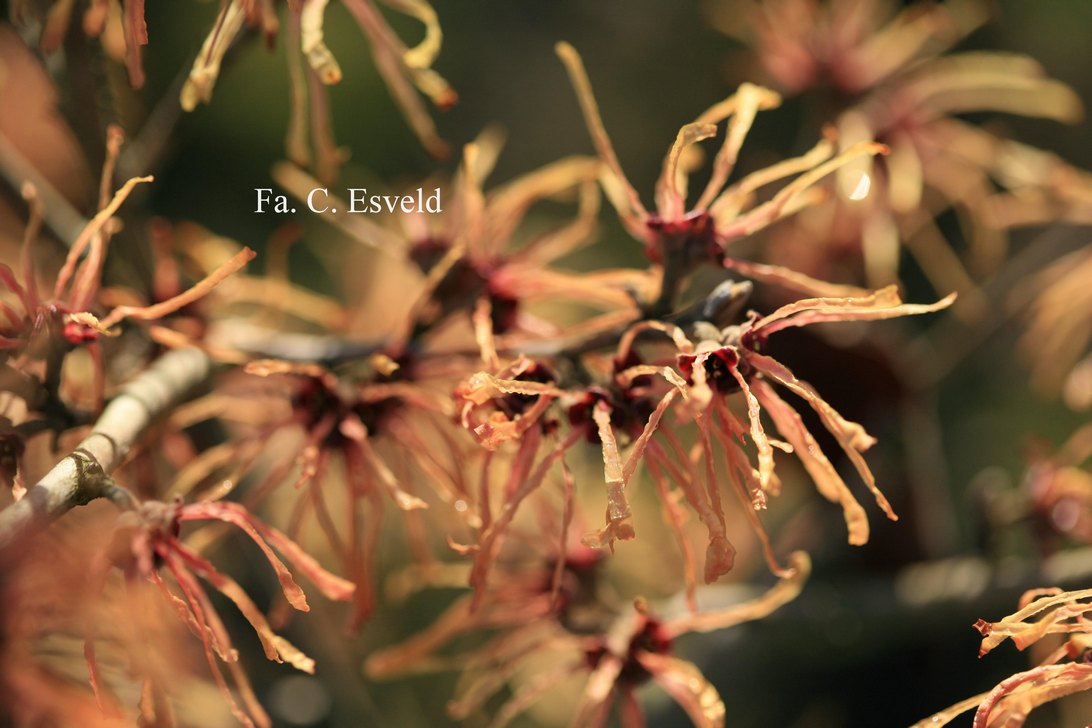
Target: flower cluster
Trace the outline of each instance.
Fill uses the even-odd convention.
[[[765,352],[767,337],[782,329],[825,322],[879,319],[937,311],[950,305],[954,296],[927,306],[904,304],[893,287],[867,295],[802,299],[764,317],[752,312],[742,324],[732,318],[741,315],[751,284],[729,284],[714,291],[700,307],[684,316],[663,306],[673,305],[681,285],[700,264],[724,264],[723,244],[796,208],[795,200],[817,180],[856,155],[879,151],[870,145],[817,166],[778,192],[774,199],[737,219],[708,214],[704,203],[688,214],[676,164],[686,145],[716,132],[711,120],[685,127],[666,158],[658,192],[659,214],[649,215],[625,180],[601,124],[579,57],[571,47],[562,44],[558,50],[572,75],[603,163],[601,179],[628,229],[643,236],[650,259],[659,264],[662,285],[655,301],[643,301],[641,315],[619,328],[615,352],[604,367],[595,368],[587,353],[604,345],[597,335],[549,357],[519,358],[506,367],[475,373],[456,390],[463,424],[490,452],[515,439],[519,442],[501,509],[495,517],[485,475],[478,503],[479,537],[468,549],[476,556],[470,584],[484,590],[504,530],[515,519],[517,508],[541,486],[556,463],[565,468],[564,454],[582,440],[598,444],[602,452],[607,503],[606,526],[585,538],[587,545],[604,547],[636,535],[626,491],[642,460],[664,493],[665,521],[678,525],[679,515],[670,482],[698,515],[709,536],[704,575],[711,582],[732,568],[735,553],[728,537],[720,493],[723,480],[741,499],[765,546],[771,570],[784,573],[755,512],[766,507],[768,495],[777,493],[772,446],[760,418],[764,408],[788,442],[776,444],[788,452],[795,451],[825,497],[843,506],[852,544],[867,542],[868,526],[864,512],[795,412],[770,386],[774,382],[807,401],[836,439],[891,519],[895,517],[860,454],[874,442],[861,426],[843,419],[817,392]],[[742,136],[764,95],[748,87],[707,118],[720,120],[740,104],[739,121],[730,130],[706,198],[712,199],[727,180]],[[675,344],[674,360],[655,364],[635,343],[653,333]],[[700,444],[689,453],[674,431],[687,422],[696,423]],[[775,269],[769,277],[819,290],[825,285]],[[747,407],[746,423],[728,408],[725,397],[742,391]],[[689,549],[682,547],[692,605],[696,582]],[[778,165],[773,172],[759,171],[747,179],[770,180],[793,170]],[[757,469],[739,443],[749,435],[757,451]],[[674,404],[680,422],[661,428],[661,420]],[[579,375],[587,380],[574,387],[573,359],[580,361]],[[723,450],[724,466],[718,468],[714,442]],[[569,434],[558,434],[561,421],[569,422]],[[621,442],[633,445],[623,460]],[[565,411],[565,417],[550,416],[551,411]],[[655,378],[667,386],[657,390]]]
[[[831,133],[806,153],[752,173],[728,185],[747,134],[759,110],[775,108],[782,100],[775,91],[745,83],[736,93],[714,105],[681,129],[666,155],[655,190],[656,210],[648,211],[622,169],[603,124],[583,63],[573,47],[563,42],[556,48],[570,75],[595,146],[605,166],[600,179],[625,228],[644,245],[649,260],[663,267],[663,285],[655,302],[648,302],[648,312],[658,315],[666,314],[685,277],[702,264],[720,264],[751,277],[789,287],[794,291],[820,295],[844,295],[861,290],[814,280],[789,268],[749,264],[727,256],[727,246],[823,200],[825,193],[816,186],[823,178],[858,159],[889,152],[886,146],[870,141],[857,142],[835,156],[836,138]],[[688,178],[695,160],[693,145],[718,134],[718,123],[727,120],[725,138],[713,162],[710,178],[694,206],[688,209]],[[795,177],[765,202],[754,205],[757,192],[789,177]]]
[[[355,586],[329,573],[282,533],[255,518],[241,505],[226,502],[168,503],[149,501],[121,515],[109,545],[100,560],[96,579],[104,583],[111,567],[119,568],[128,582],[147,582],[155,587],[202,642],[211,674],[235,716],[245,726],[267,726],[271,724],[240,665],[239,656],[222,621],[197,577],[201,578],[234,603],[257,633],[267,658],[277,662],[287,662],[303,672],[314,673],[314,661],[282,637],[275,634],[261,611],[234,579],[218,571],[212,563],[181,541],[181,525],[189,521],[220,521],[237,527],[256,543],[275,571],[286,601],[299,611],[310,611],[306,597],[286,566],[271,548],[275,547],[329,599],[349,600]],[[101,703],[100,691],[105,689],[95,655],[93,630],[87,634],[85,650],[93,688]],[[222,674],[220,662],[227,666],[246,707],[239,707]],[[152,715],[170,710],[165,706],[146,705]],[[162,694],[166,686],[161,684],[148,691],[149,696]],[[143,680],[153,681],[156,675],[143,675]],[[163,577],[169,574],[173,587]]]
[[[769,517],[782,493],[836,504],[850,546],[866,545],[873,531],[863,493],[888,520],[899,520],[873,469],[874,421],[814,385],[818,362],[782,354],[791,330],[837,324],[894,328],[883,320],[943,313],[957,299],[984,302],[972,281],[1005,258],[1002,231],[1047,220],[1086,221],[1092,206],[1088,176],[1053,157],[972,126],[959,113],[1000,110],[1069,121],[1080,111],[1073,93],[1025,58],[981,52],[942,55],[984,19],[977,0],[895,9],[883,0],[722,0],[714,9],[741,20],[772,87],[745,83],[682,126],[667,146],[648,206],[619,161],[581,56],[566,42],[556,46],[596,153],[565,157],[499,184],[489,183],[503,143],[492,128],[467,145],[445,188],[444,212],[357,216],[331,194],[328,221],[339,231],[341,295],[308,290],[288,261],[309,227],[284,224],[264,246],[264,275],[242,274],[254,251],[187,223],[154,222],[136,232],[151,242],[147,280],[113,280],[106,263],[119,211],[146,176],[115,182],[123,135],[109,131],[98,204],[46,290],[36,271],[42,211],[32,185],[23,192],[31,211],[18,265],[0,264],[0,476],[14,497],[0,515],[0,546],[90,500],[106,498],[122,511],[79,578],[86,611],[62,609],[63,629],[81,631],[94,700],[65,698],[84,725],[108,724],[135,703],[142,725],[168,725],[177,701],[165,649],[175,644],[142,615],[164,612],[196,637],[225,710],[247,727],[272,724],[247,676],[220,597],[236,606],[269,660],[312,674],[314,660],[279,634],[289,613],[310,608],[296,573],[334,602],[355,636],[384,604],[407,601],[428,588],[459,590],[433,621],[367,655],[364,672],[373,679],[459,670],[450,718],[505,726],[574,678],[570,715],[577,726],[645,725],[638,689],[660,686],[699,727],[723,728],[727,710],[716,688],[682,655],[683,635],[718,631],[768,616],[802,593],[812,561]],[[300,200],[335,176],[344,156],[333,141],[326,89],[343,74],[323,36],[328,0],[221,0],[216,20],[181,88],[183,109],[210,101],[223,63],[238,40],[257,27],[270,43],[285,24],[292,95],[287,160],[273,167],[274,181]],[[977,705],[976,726],[1014,725],[1040,703],[1089,687],[1087,623],[1092,591],[1039,590],[1012,617],[980,624],[984,654],[1010,637],[1021,649],[1051,633],[1074,635],[1040,665],[930,720],[933,726]],[[1076,409],[1089,406],[1092,257],[1079,249],[1029,278],[1013,298],[1032,320],[1020,345],[1033,364],[1035,380]],[[456,95],[432,68],[443,36],[427,0],[383,0],[392,10],[424,25],[424,40],[408,48],[371,0],[341,0],[369,42],[378,68],[421,143],[438,158],[447,151],[417,92],[446,108]],[[1092,486],[1085,466],[1092,443],[1086,426],[1056,453],[1034,460],[1016,510],[1051,537],[1040,545],[1092,541]],[[115,56],[120,48],[133,86],[143,83],[144,3],[137,0],[13,4],[17,16],[45,10],[41,44],[55,51],[75,18]],[[803,153],[771,163],[752,153],[752,128],[782,103],[782,94],[828,93],[836,110]],[[0,694],[34,720],[49,721],[53,690],[7,610],[0,645]],[[257,545],[280,585],[270,607],[205,550],[232,531]],[[599,242],[603,196],[643,252],[647,267],[580,270],[582,254]],[[41,477],[25,463],[33,435],[49,431],[58,445],[85,436],[74,452]],[[902,243],[942,294],[922,304],[897,284]],[[139,413],[111,420],[107,400],[132,372],[146,367],[148,396],[131,396]],[[947,247],[936,217],[954,212],[969,221],[969,254],[962,259]],[[749,573],[751,554],[764,560],[774,586],[713,603]],[[658,549],[673,578],[618,573],[642,549]],[[40,582],[20,569],[0,576],[0,592],[19,605]],[[147,362],[191,353],[192,378]],[[701,142],[719,140],[705,171]],[[12,664],[31,662],[30,677],[19,681]],[[175,253],[189,257],[189,279]]]
[[[708,633],[764,617],[799,595],[810,573],[810,559],[802,552],[794,552],[781,579],[767,593],[722,609],[695,614],[689,612],[669,617],[657,615],[642,598],[628,608],[616,603],[605,583],[603,559],[587,547],[578,547],[564,554],[529,563],[518,561],[504,565],[504,578],[481,599],[468,595],[458,598],[430,627],[401,644],[372,653],[364,667],[372,678],[389,678],[413,672],[461,669],[456,698],[447,705],[450,717],[464,720],[477,714],[509,683],[515,683],[511,696],[494,711],[491,725],[503,728],[551,690],[556,690],[575,674],[586,675],[585,687],[576,703],[572,725],[605,727],[615,705],[625,727],[630,728],[646,724],[635,691],[652,680],[682,707],[698,727],[719,728],[724,725],[725,706],[717,692],[695,666],[673,654],[675,640],[689,633]],[[497,632],[474,651],[452,654],[448,646],[462,636],[485,630]],[[536,660],[548,660],[552,667],[523,678],[525,667]],[[428,574],[411,580],[418,585],[428,581]]]
[[[466,695],[451,706],[460,717],[479,709],[519,667],[518,657],[548,649],[573,650],[580,659],[529,684],[495,715],[504,725],[578,665],[588,671],[588,688],[576,722],[601,725],[616,697],[627,722],[640,719],[632,688],[651,677],[664,685],[700,725],[721,725],[724,706],[691,666],[669,655],[672,637],[686,631],[640,607],[634,615],[606,609],[614,617],[587,617],[606,608],[594,598],[597,565],[584,556],[635,538],[639,529],[628,496],[641,464],[646,465],[682,554],[690,617],[714,630],[726,625],[699,610],[697,570],[685,528],[687,504],[709,534],[703,577],[710,583],[732,569],[735,559],[722,502],[723,487],[735,494],[756,531],[773,573],[794,584],[807,569],[800,554],[783,565],[758,516],[779,489],[773,449],[796,454],[824,497],[843,506],[851,543],[864,544],[870,530],[865,512],[797,413],[773,388],[782,387],[807,403],[843,450],[889,517],[896,517],[860,454],[874,443],[863,427],[842,417],[817,391],[767,353],[767,338],[783,329],[836,321],[864,321],[935,312],[951,305],[954,295],[930,305],[904,304],[893,286],[874,292],[817,281],[784,268],[752,265],[725,255],[727,244],[823,198],[815,183],[851,160],[884,151],[868,143],[833,157],[833,140],[826,140],[804,157],[749,175],[725,191],[742,140],[758,109],[777,103],[776,94],[748,86],[684,129],[666,156],[654,214],[644,209],[621,170],[601,123],[580,59],[569,45],[558,49],[573,78],[601,160],[598,179],[628,230],[643,241],[659,282],[617,311],[620,321],[598,324],[559,346],[540,346],[536,341],[509,337],[505,319],[493,316],[499,301],[516,311],[538,290],[532,285],[510,288],[503,299],[485,271],[497,276],[507,263],[471,255],[492,205],[478,193],[460,195],[460,235],[428,238],[435,262],[421,266],[444,321],[455,308],[468,314],[483,368],[464,379],[454,390],[458,421],[485,451],[478,490],[469,497],[471,542],[451,546],[473,558],[467,576],[473,592],[458,600],[428,629],[369,659],[369,673],[380,676],[450,665],[468,670]],[[545,486],[558,471],[563,485],[561,530],[549,529],[559,546],[540,573],[518,575],[506,562],[511,539],[522,541],[524,505],[543,502]],[[736,268],[759,280],[815,294],[765,315],[745,310],[753,283],[727,281],[690,309],[677,307],[683,285],[703,266]],[[583,443],[596,446],[602,458],[606,508],[605,526],[582,536],[580,548],[569,547],[573,522],[582,523],[575,496],[580,484],[568,461]],[[715,134],[717,121],[732,119],[709,186],[694,210],[686,211],[685,177],[680,162],[689,144]],[[433,652],[457,635],[487,627],[514,629],[472,657],[441,658]],[[756,189],[799,173],[769,201],[745,211]],[[478,148],[469,147],[460,182],[471,180]],[[785,442],[767,436],[762,411],[774,422]],[[590,290],[585,281],[567,287],[575,298]],[[758,612],[763,614],[790,597],[780,593]],[[728,404],[738,396],[745,409],[742,417]],[[693,426],[694,445],[686,445],[688,424]],[[464,240],[467,252],[443,240]],[[419,264],[421,245],[408,253]]]

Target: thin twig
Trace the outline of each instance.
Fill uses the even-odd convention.
[[[12,189],[18,194],[27,181],[33,184],[42,203],[44,222],[60,241],[72,241],[77,239],[80,232],[87,226],[87,221],[68,201],[11,142],[6,135],[0,132],[0,174]]]

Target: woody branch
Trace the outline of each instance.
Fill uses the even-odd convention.
[[[81,441],[73,451],[59,462],[19,500],[0,512],[0,552],[5,551],[75,507],[101,497],[120,498],[122,493],[108,476],[121,463],[147,427],[209,375],[212,363],[202,351],[190,348],[167,352],[125,387],[123,391],[107,405],[88,436]]]

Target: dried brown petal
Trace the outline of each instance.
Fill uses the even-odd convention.
[[[626,482],[623,476],[623,465],[615,436],[611,424],[611,409],[604,401],[598,401],[593,410],[593,418],[597,426],[601,443],[604,466],[604,475],[607,487],[607,525],[598,532],[585,536],[584,541],[585,545],[596,547],[613,547],[613,540],[629,540],[635,537],[631,511],[625,493]]]
[[[228,49],[242,30],[246,19],[245,3],[235,0],[229,0],[223,4],[213,27],[205,41],[197,57],[181,92],[180,101],[182,108],[187,111],[195,110],[197,103],[210,101],[223,59]]]
[[[869,526],[866,513],[828,459],[804,424],[799,414],[780,398],[772,387],[763,380],[757,379],[753,383],[755,393],[764,408],[774,421],[780,433],[791,445],[821,494],[829,500],[842,506],[847,527],[849,544],[862,545],[869,539]]]
[[[639,651],[637,658],[641,665],[651,673],[653,678],[684,710],[697,728],[723,728],[725,721],[725,706],[715,688],[692,663],[673,656]]]
[[[673,637],[692,632],[705,633],[727,628],[745,622],[764,618],[799,595],[811,573],[811,559],[805,552],[795,551],[789,557],[789,571],[768,592],[755,599],[720,611],[701,614],[688,614],[672,620],[664,625],[668,636]]]

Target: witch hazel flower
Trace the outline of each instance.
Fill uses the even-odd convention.
[[[485,184],[502,150],[503,140],[495,130],[487,130],[463,149],[462,163],[450,183],[444,185],[444,208],[441,213],[401,212],[371,222],[366,216],[342,214],[350,204],[330,199],[339,214],[326,216],[348,235],[386,255],[397,250],[422,278],[407,317],[398,324],[388,345],[394,350],[440,337],[455,323],[469,321],[483,360],[494,372],[501,366],[497,350],[521,351],[531,342],[560,336],[562,327],[538,313],[536,306],[561,300],[603,311],[584,322],[564,329],[567,335],[592,334],[633,318],[636,308],[631,289],[643,294],[649,287],[649,277],[643,271],[609,270],[578,274],[558,266],[556,261],[589,245],[594,239],[601,198],[596,181],[602,164],[594,157],[572,155],[495,186]],[[537,204],[555,201],[575,205],[574,215],[554,227],[532,233],[528,220]],[[294,165],[284,163],[274,167],[274,179],[301,201],[315,185],[315,179]]]
[[[825,455],[795,409],[778,395],[775,384],[807,402],[839,445],[886,515],[894,521],[895,513],[877,485],[862,454],[876,442],[861,425],[844,419],[814,388],[765,352],[768,338],[783,329],[829,322],[876,320],[929,313],[949,307],[956,298],[953,294],[933,304],[904,304],[893,286],[862,297],[802,299],[764,316],[751,312],[745,322],[718,329],[702,327],[703,338],[678,353],[678,364],[690,387],[706,462],[707,477],[713,477],[711,438],[719,439],[734,469],[748,488],[754,509],[764,509],[769,495],[776,495],[774,447],[795,454],[825,498],[842,506],[851,544],[861,545],[868,540],[869,528],[865,512]],[[726,405],[725,396],[739,391],[746,401],[747,422],[741,421]],[[749,436],[757,452],[757,468],[753,470],[735,442]],[[767,435],[760,413],[766,412],[785,441],[776,441]],[[768,559],[773,559],[766,540]]]
[[[152,176],[131,178],[111,195],[109,191],[125,134],[119,127],[111,126],[107,136],[107,157],[103,170],[99,209],[72,243],[64,263],[56,275],[51,299],[41,294],[33,264],[33,247],[41,225],[41,213],[36,191],[29,185],[24,188],[24,194],[31,206],[32,216],[26,231],[21,259],[21,282],[8,265],[0,263],[0,285],[16,298],[23,310],[21,314],[5,302],[0,304],[7,326],[0,329],[0,350],[9,351],[25,348],[34,334],[46,328],[55,329],[70,347],[94,344],[101,335],[117,335],[111,328],[127,320],[155,321],[171,314],[205,296],[225,279],[245,266],[256,254],[250,248],[244,248],[192,286],[152,305],[117,305],[103,316],[95,316],[110,239],[116,228],[116,216],[121,206],[137,185],[155,181]]]
[[[471,673],[478,655],[450,654],[447,648],[453,640],[485,630],[499,630],[495,647],[523,642],[525,637],[540,637],[555,630],[558,625],[578,633],[592,628],[604,617],[603,580],[604,556],[602,552],[569,542],[567,528],[563,525],[559,542],[554,528],[538,529],[512,541],[519,547],[508,549],[496,565],[497,577],[485,591],[460,595],[429,625],[403,642],[374,651],[365,662],[365,672],[372,678],[386,679],[421,670],[464,669]],[[386,593],[393,602],[401,602],[419,592],[434,589],[467,587],[467,563],[437,563],[426,566],[412,565],[392,574],[388,579]],[[493,654],[493,645],[486,644],[479,655]],[[463,710],[452,706],[453,717],[466,717]]]
[[[262,424],[254,437],[226,453],[213,453],[198,474],[214,472],[225,455],[236,460],[242,469],[252,468],[263,453],[268,455],[270,438],[292,432],[303,437],[299,448],[275,455],[267,471],[245,499],[254,506],[287,487],[298,490],[290,519],[289,535],[296,536],[309,516],[314,518],[332,551],[337,555],[356,588],[349,623],[351,629],[358,628],[375,607],[373,575],[386,499],[405,515],[429,507],[424,494],[403,481],[394,471],[395,462],[411,463],[441,498],[450,503],[471,498],[464,483],[443,461],[443,456],[431,442],[430,431],[451,415],[443,400],[415,382],[414,365],[407,360],[400,364],[380,354],[372,358],[374,370],[368,379],[341,377],[319,365],[256,359],[245,366],[246,373],[274,380],[277,397],[288,397],[288,412]],[[345,508],[331,508],[336,502],[345,502]],[[330,490],[344,487],[343,494]]]
[[[676,399],[674,389],[645,405],[652,410],[640,427],[631,428],[633,446],[624,460],[616,443],[610,405],[604,400],[596,403],[596,421],[603,448],[608,495],[607,525],[585,541],[591,545],[609,545],[614,540],[634,537],[626,495],[627,487],[642,460],[659,491],[667,522],[672,525],[683,554],[690,604],[695,605],[696,577],[676,501],[683,500],[697,513],[710,538],[704,565],[705,582],[711,582],[734,567],[735,552],[727,533],[719,483],[725,479],[745,510],[762,545],[771,571],[785,573],[757,514],[780,489],[775,472],[774,449],[796,454],[823,496],[843,507],[851,544],[861,545],[868,540],[869,527],[866,513],[796,412],[775,390],[782,387],[808,403],[837,442],[888,517],[896,518],[862,455],[875,441],[860,424],[846,420],[813,388],[765,352],[768,338],[782,329],[835,321],[874,320],[939,311],[952,303],[954,295],[930,305],[904,304],[893,287],[860,297],[803,299],[763,317],[751,312],[744,323],[720,327],[707,321],[693,325],[694,343],[678,325],[654,321],[636,325],[622,341],[619,355],[630,360],[632,343],[638,333],[658,330],[675,344],[678,374],[668,368],[663,377],[685,395]],[[737,312],[751,287],[749,283],[728,283],[710,297],[709,318],[716,320]],[[669,406],[698,427],[698,444],[688,451],[672,428],[658,426]],[[746,404],[746,419],[742,419],[728,406],[727,397],[741,392]],[[654,366],[637,365],[628,369],[622,380],[663,371]],[[769,437],[762,420],[764,410],[784,440]],[[756,451],[757,468],[744,446],[748,438]]]
[[[663,283],[657,299],[646,307],[656,316],[668,313],[685,277],[701,264],[725,265],[760,280],[767,280],[818,295],[844,295],[851,288],[822,283],[784,268],[757,265],[735,260],[726,254],[729,245],[826,198],[825,190],[815,187],[820,180],[852,161],[888,152],[884,145],[866,141],[855,144],[835,156],[836,140],[831,132],[807,153],[747,175],[728,185],[747,134],[759,111],[775,108],[782,102],[777,92],[751,84],[743,84],[736,93],[714,105],[680,129],[663,162],[663,168],[655,188],[655,209],[648,209],[626,177],[605,128],[580,56],[570,44],[560,43],[555,47],[571,78],[593,142],[605,168],[599,180],[628,232],[644,244],[647,257],[662,268]],[[726,122],[727,130],[721,146],[714,159],[710,178],[692,208],[689,204],[688,177],[694,166],[694,144],[717,135],[720,122]],[[793,178],[766,201],[755,204],[756,194],[772,183]]]
[[[486,132],[464,149],[463,162],[451,187],[449,208],[441,215],[410,213],[397,220],[408,243],[407,256],[426,278],[416,310],[436,321],[458,312],[468,312],[483,360],[494,369],[499,366],[496,347],[519,350],[521,341],[557,336],[560,327],[532,312],[535,303],[565,300],[609,310],[586,324],[586,330],[618,320],[623,311],[633,312],[633,300],[625,286],[643,287],[641,276],[612,270],[578,275],[555,266],[558,259],[588,245],[594,239],[600,199],[595,181],[601,165],[594,157],[574,156],[565,158],[487,190],[484,185],[500,152],[501,142],[497,134]],[[551,200],[574,200],[576,209],[572,219],[530,237],[525,223],[535,205]],[[414,317],[417,327],[425,322]]]
[[[614,541],[634,538],[632,516],[624,491],[664,413],[679,393],[686,397],[685,383],[672,368],[634,364],[629,358],[615,361],[613,374],[606,386],[591,385],[576,389],[563,389],[550,367],[523,357],[496,375],[482,371],[471,376],[456,389],[456,399],[462,403],[462,420],[488,452],[483,468],[481,492],[478,497],[478,543],[457,549],[475,556],[469,580],[481,596],[504,535],[515,518],[519,506],[543,485],[555,465],[560,467],[567,484],[573,479],[564,456],[582,440],[601,449],[607,493],[607,526],[583,538],[585,547],[611,547]],[[501,506],[493,513],[489,471],[494,451],[509,442],[517,443]],[[673,385],[665,395],[655,391],[651,380],[659,376]],[[616,431],[635,446],[623,461]],[[566,487],[565,512],[572,510],[572,488]],[[565,413],[569,431],[563,435],[559,411]]]
[[[853,3],[824,0],[717,0],[707,8],[712,26],[754,47],[757,61],[773,83],[792,96],[817,88],[828,88],[842,96],[851,97],[865,93],[920,60],[927,59],[945,51],[988,19],[986,3],[979,0],[957,0],[941,3],[897,3],[892,0],[869,0]]]
[[[637,728],[647,723],[635,693],[637,688],[651,680],[680,705],[697,728],[721,728],[725,725],[726,707],[716,689],[693,663],[673,654],[674,641],[685,634],[714,632],[766,617],[799,595],[810,575],[811,563],[807,553],[797,551],[790,555],[789,564],[778,582],[764,594],[754,599],[717,611],[671,617],[657,617],[642,599],[635,600],[633,616],[621,618],[604,636],[587,640],[584,649],[585,666],[590,672],[573,724],[599,728],[607,725],[613,705],[617,705],[623,728]],[[498,716],[513,714],[527,705],[530,690],[512,700]]]
[[[866,513],[793,407],[775,389],[781,388],[804,400],[816,412],[889,518],[896,514],[880,490],[862,454],[876,442],[861,425],[844,419],[818,392],[766,352],[768,338],[783,329],[829,322],[876,320],[938,311],[952,305],[954,294],[933,304],[904,304],[893,286],[858,297],[820,297],[796,301],[764,316],[751,312],[743,323],[724,323],[739,314],[753,285],[729,282],[712,293],[695,321],[685,326],[668,321],[646,320],[625,329],[602,384],[565,386],[550,367],[525,358],[495,374],[479,371],[458,388],[464,423],[490,452],[514,441],[511,477],[498,513],[492,515],[487,476],[479,500],[482,524],[477,543],[461,549],[475,556],[470,585],[483,590],[502,538],[522,504],[542,485],[554,465],[565,467],[565,454],[582,440],[600,446],[606,490],[605,526],[585,536],[584,545],[601,548],[635,538],[637,531],[627,494],[640,466],[645,464],[682,553],[689,603],[696,610],[697,572],[684,527],[683,503],[695,512],[709,536],[703,579],[710,583],[734,568],[735,550],[729,538],[721,492],[723,480],[741,503],[761,543],[771,571],[785,573],[758,514],[778,492],[774,449],[795,453],[823,496],[843,507],[851,544],[860,545],[869,539],[869,525]],[[675,345],[674,367],[663,365],[639,343],[656,336]],[[689,449],[676,431],[679,424],[695,423],[698,443]],[[741,419],[727,403],[738,392],[743,395],[747,415]],[[762,412],[774,422],[783,441],[767,435]],[[663,427],[667,412],[675,411],[679,423]],[[567,414],[568,433],[555,413],[559,409]],[[755,455],[745,446],[750,439]]]
[[[775,86],[787,94],[800,94],[832,116],[842,149],[872,139],[886,144],[891,152],[882,159],[857,158],[837,172],[837,205],[804,213],[772,243],[772,260],[813,261],[793,264],[809,275],[831,277],[838,261],[853,258],[871,287],[897,282],[903,246],[921,267],[937,290],[956,290],[966,295],[961,307],[980,315],[985,305],[974,279],[994,271],[1006,256],[1006,236],[992,223],[996,184],[1006,185],[1007,172],[1016,166],[1039,187],[1050,185],[1054,170],[1044,165],[1026,165],[1027,153],[1013,166],[1014,146],[997,134],[960,117],[968,113],[1001,113],[1073,123],[1082,117],[1081,101],[1071,88],[1048,76],[1041,64],[1023,55],[985,51],[946,52],[990,18],[990,5],[982,0],[900,3],[878,0],[850,3],[815,0],[718,0],[709,7],[714,25],[748,43]],[[956,250],[932,218],[952,209],[966,222],[967,252]],[[1012,213],[1040,217],[1054,213],[1052,200],[1026,196]]]
[[[531,582],[539,601],[523,600],[523,608],[499,609],[516,593],[502,584],[492,590],[478,609],[472,609],[467,596],[455,602],[433,625],[404,643],[372,653],[365,666],[366,673],[378,679],[429,671],[461,669],[456,697],[448,705],[448,715],[465,721],[480,713],[490,699],[511,684],[511,695],[493,714],[490,728],[503,728],[574,675],[584,676],[584,684],[570,725],[594,728],[605,726],[615,709],[624,728],[646,725],[636,690],[651,682],[659,686],[682,707],[696,727],[723,728],[726,711],[722,698],[694,664],[675,654],[675,640],[686,634],[715,632],[749,621],[764,618],[799,595],[810,573],[810,560],[804,552],[794,552],[781,579],[765,593],[753,599],[706,613],[659,614],[642,599],[635,600],[632,611],[614,611],[603,600],[580,620],[574,618],[574,607],[582,604],[580,596],[596,601],[595,574],[579,562],[566,562],[567,589],[563,588],[564,598],[549,610],[546,571],[541,580]],[[447,648],[459,636],[492,629],[496,634],[475,651],[451,654]],[[549,659],[550,669],[536,670],[528,680],[518,678],[530,661]]]
[[[56,275],[51,297],[42,293],[33,263],[33,250],[41,227],[42,211],[37,192],[32,185],[24,185],[23,194],[30,207],[31,215],[24,236],[19,278],[6,264],[0,265],[0,285],[13,296],[22,309],[21,313],[7,303],[0,304],[6,321],[0,332],[0,348],[6,353],[24,351],[30,344],[31,338],[43,331],[53,332],[55,341],[38,348],[53,349],[94,344],[100,335],[111,333],[108,328],[126,318],[127,310],[112,312],[107,322],[101,322],[91,313],[99,289],[110,238],[115,229],[115,218],[121,206],[137,185],[154,181],[151,176],[131,178],[111,195],[114,171],[124,136],[120,127],[111,126],[107,135],[107,155],[103,170],[98,211],[83,228],[70,247],[64,263]]]
[[[182,523],[189,521],[218,521],[240,528],[259,548],[275,572],[287,602],[298,611],[310,611],[306,596],[279,555],[278,551],[328,598],[343,601],[351,598],[355,585],[326,571],[287,536],[256,518],[239,504],[227,502],[167,503],[149,500],[120,515],[111,543],[101,556],[93,578],[102,588],[112,567],[119,568],[130,586],[140,582],[151,583],[201,642],[212,677],[236,718],[245,726],[271,726],[271,722],[254,693],[227,630],[201,582],[206,582],[236,605],[258,635],[267,658],[276,662],[286,662],[303,672],[314,673],[314,661],[282,637],[274,633],[265,616],[235,580],[217,570],[213,564],[181,540]],[[85,651],[92,686],[102,705],[102,694],[107,690],[95,656],[94,624],[87,624]],[[222,668],[227,667],[243,704],[239,706],[224,676]]]

